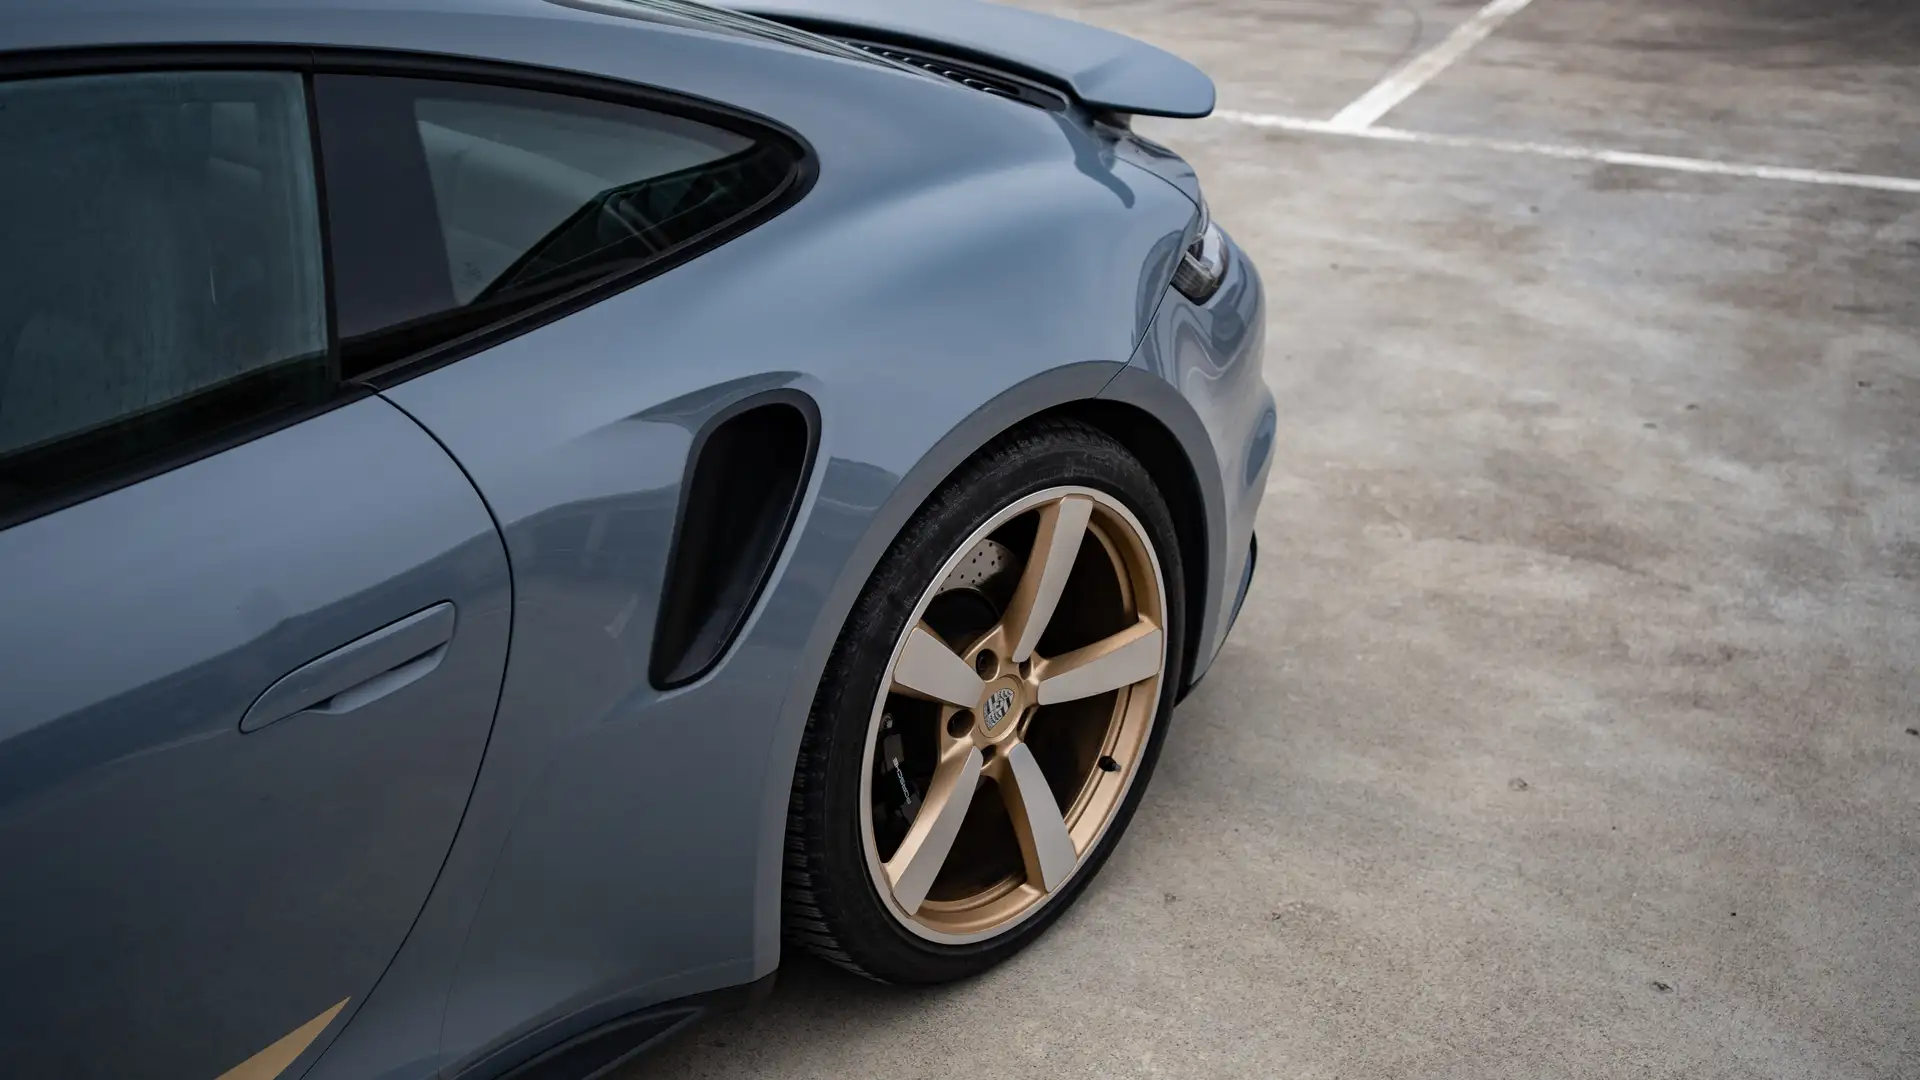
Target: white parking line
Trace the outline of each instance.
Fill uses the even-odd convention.
[[[1336,114],[1330,122],[1335,128],[1345,131],[1365,130],[1464,55],[1502,23],[1527,6],[1532,0],[1491,0],[1432,49],[1422,54],[1388,76],[1366,93]]]
[[[1374,126],[1356,128],[1342,125],[1338,120],[1326,121],[1266,114],[1221,110],[1212,114],[1216,119],[1243,125],[1312,134],[1507,153],[1690,173],[1920,194],[1920,179],[1759,164],[1745,164],[1686,157],[1489,138],[1428,133]]]

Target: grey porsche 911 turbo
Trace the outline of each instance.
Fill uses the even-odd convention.
[[[20,1078],[572,1079],[601,1075],[693,1019],[764,990],[788,946],[885,983],[930,983],[976,974],[1029,944],[1086,889],[1138,806],[1178,702],[1209,668],[1246,592],[1277,415],[1260,371],[1265,311],[1257,272],[1210,215],[1193,169],[1131,128],[1133,116],[1204,117],[1215,88],[1198,68],[1125,36],[976,0],[365,0],[14,0],[0,11],[0,714],[0,1074]]]

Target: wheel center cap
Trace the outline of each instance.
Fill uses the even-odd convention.
[[[1016,692],[1011,685],[1002,685],[988,694],[981,708],[981,716],[984,729],[989,735],[998,734],[1013,713],[1017,698]]]

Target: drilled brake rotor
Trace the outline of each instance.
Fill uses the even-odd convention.
[[[1016,558],[1008,547],[990,538],[979,541],[948,575],[936,591],[942,593],[964,588],[979,589],[983,583],[1016,566]]]

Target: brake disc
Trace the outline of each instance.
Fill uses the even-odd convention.
[[[988,538],[980,541],[945,578],[938,591],[942,593],[963,588],[979,589],[984,582],[1016,566],[1016,560],[1010,549],[995,540]]]

